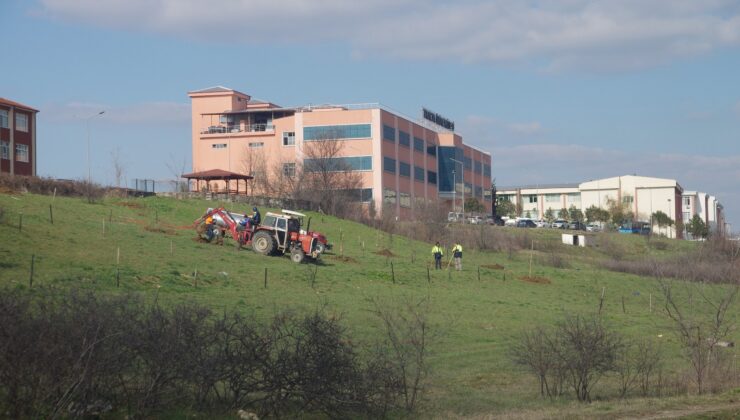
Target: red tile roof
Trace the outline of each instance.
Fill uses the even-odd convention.
[[[26,105],[10,100],[0,97],[0,105],[2,105],[14,107],[19,108],[25,110],[36,112],[40,112],[38,110]]]

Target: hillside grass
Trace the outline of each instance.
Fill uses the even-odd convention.
[[[667,352],[667,371],[680,372],[686,369],[669,322],[662,313],[662,300],[655,279],[605,271],[597,264],[616,249],[625,260],[649,255],[666,259],[697,244],[667,240],[665,249],[657,249],[637,235],[606,235],[608,245],[591,248],[552,246],[569,261],[569,268],[554,268],[541,264],[547,252],[523,250],[513,254],[465,251],[463,272],[430,270],[432,245],[381,232],[357,223],[309,212],[312,230],[325,233],[335,248],[317,264],[293,264],[288,257],[264,257],[247,250],[237,250],[229,239],[224,246],[198,242],[191,223],[208,207],[219,206],[218,202],[162,198],[124,199],[109,198],[94,204],[71,198],[24,194],[0,194],[3,217],[0,223],[0,287],[28,289],[32,256],[34,260],[33,287],[78,288],[108,294],[135,292],[165,305],[191,300],[211,307],[217,313],[226,309],[247,312],[266,317],[286,308],[300,310],[322,307],[341,316],[355,339],[371,342],[377,337],[379,324],[371,311],[371,299],[388,303],[427,298],[431,304],[430,318],[441,337],[430,346],[430,383],[422,405],[423,412],[462,415],[542,409],[554,404],[539,398],[536,380],[513,365],[508,351],[522,330],[538,325],[552,325],[566,314],[595,314],[603,291],[605,297],[602,315],[608,323],[629,338],[659,338]],[[536,229],[526,230],[535,242],[559,243],[561,231]],[[614,382],[606,379],[594,391],[594,399],[615,398]],[[533,261],[532,275],[548,278],[551,284],[536,284],[519,280],[530,271],[530,257]],[[724,293],[724,286],[705,286],[709,296]],[[508,229],[518,235],[523,229],[469,226],[468,229]],[[504,265],[504,270],[479,268],[483,265]],[[229,210],[244,211],[248,206],[228,205]],[[394,254],[394,258],[376,254],[384,249]],[[708,309],[697,304],[692,310],[708,313]],[[677,287],[678,296],[686,297],[684,287]],[[53,208],[54,223],[50,224],[49,205]],[[117,269],[120,276],[120,287],[115,286]],[[740,335],[734,330],[732,339],[737,342]],[[120,251],[120,265],[115,263]]]

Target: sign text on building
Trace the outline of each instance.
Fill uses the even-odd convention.
[[[424,119],[428,120],[434,123],[451,131],[454,131],[455,126],[454,122],[436,113],[425,108],[422,108],[423,114]]]

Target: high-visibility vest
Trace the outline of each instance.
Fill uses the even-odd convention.
[[[435,245],[432,249],[432,254],[436,256],[436,254],[439,254],[441,257],[443,254],[442,248]]]

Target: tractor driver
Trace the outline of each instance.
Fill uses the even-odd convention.
[[[253,213],[250,219],[250,223],[254,226],[260,225],[261,221],[261,215],[257,207],[256,206],[252,208],[253,212]]]

